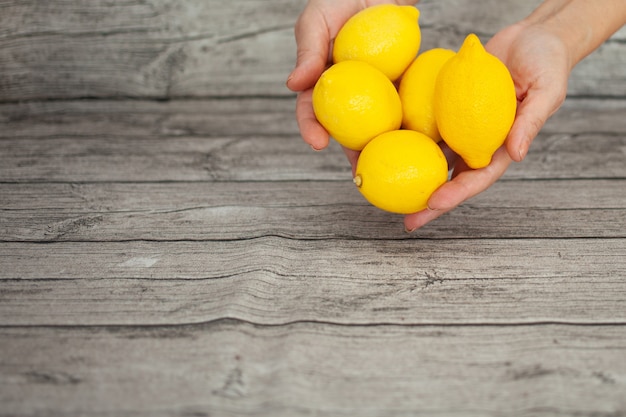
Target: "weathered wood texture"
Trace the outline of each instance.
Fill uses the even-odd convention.
[[[294,114],[294,99],[268,99],[247,100],[229,99],[163,102],[98,100],[12,104],[0,105],[0,119],[4,127],[0,133],[0,171],[3,181],[18,182],[83,182],[122,181],[143,182],[166,181],[274,181],[297,180],[351,180],[350,171],[337,144],[333,142],[328,151],[314,153],[300,140]],[[570,99],[546,125],[534,143],[524,164],[514,164],[505,175],[504,179],[589,179],[626,177],[626,117],[626,100],[578,100]]]
[[[119,0],[69,1],[65,0],[37,1],[9,0],[0,5],[0,101],[16,101],[30,99],[91,97],[147,97],[156,98],[290,94],[283,84],[294,63],[293,23],[304,4],[305,0],[239,0],[225,7],[223,1],[215,0],[153,0],[142,2],[130,2]],[[526,16],[540,1],[519,2],[494,0],[482,1],[479,5],[470,0],[424,0],[419,4],[423,34],[423,50],[438,46],[458,49],[467,33],[476,32],[486,40],[500,29]],[[626,97],[626,76],[622,70],[626,65],[626,30],[622,30],[575,70],[570,85],[570,95]]]
[[[530,323],[613,324],[625,326],[624,297],[626,290],[626,239],[600,239],[592,245],[586,239],[563,239],[547,244],[540,239],[448,240],[294,240],[276,237],[218,242],[131,242],[93,243],[79,242],[42,245],[7,243],[0,244],[1,278],[4,282],[0,298],[0,314],[5,325],[166,325],[207,322],[229,317],[262,325],[277,325],[306,321],[369,325],[397,324],[418,325],[509,324]]]
[[[551,416],[564,415],[589,416],[623,416],[626,405],[624,386],[626,344],[623,326],[573,326],[552,324],[537,326],[450,326],[446,327],[382,326],[346,326],[323,323],[296,323],[285,326],[261,326],[229,320],[197,325],[148,328],[106,327],[0,328],[0,347],[4,353],[3,384],[0,394],[1,416],[59,415],[240,416],[434,416]],[[20,401],[26,392],[33,396],[31,401]]]
[[[400,216],[383,212],[370,206],[362,197],[351,182],[298,182],[122,184],[72,184],[0,185],[0,189],[8,202],[3,205],[3,215],[0,221],[3,239],[9,241],[54,242],[58,241],[177,240],[214,241],[278,236],[290,239],[407,239],[411,237],[404,232]],[[625,180],[569,181],[558,180],[534,182],[500,182],[487,191],[418,233],[413,237],[433,239],[472,238],[626,238],[622,220],[626,211]]]
[[[294,97],[283,85],[295,57],[292,26],[304,0],[190,1],[53,0],[47,1],[0,1],[0,416],[412,416],[421,415],[480,416],[626,416],[626,127],[625,30],[621,31],[575,70],[570,83],[570,98],[539,134],[525,163],[514,165],[494,187],[412,235],[403,232],[402,217],[369,207],[350,181],[350,170],[337,144],[315,154],[300,140],[294,117]],[[445,0],[421,1],[424,47],[458,47],[465,34],[475,30],[483,39],[530,12],[540,2]]]

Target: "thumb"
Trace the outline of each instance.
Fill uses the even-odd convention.
[[[565,98],[565,92],[556,94],[552,97],[546,97],[543,91],[531,88],[519,104],[516,117],[507,139],[506,146],[510,157],[517,162],[521,162],[526,156],[533,140],[538,134],[550,116],[556,112],[563,102]]]
[[[292,71],[287,80],[287,87],[294,91],[303,91],[312,87],[320,76],[326,67],[328,60],[330,45],[330,36],[327,24],[321,12],[317,9],[311,6],[307,6],[297,21],[295,28],[295,35],[297,47],[297,57],[295,69]]]

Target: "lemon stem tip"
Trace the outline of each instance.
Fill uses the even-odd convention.
[[[476,34],[472,33],[470,33],[466,38],[463,43],[461,49],[462,52],[472,50],[476,48],[480,49],[484,49],[484,48],[480,40]]]
[[[362,179],[360,175],[356,175],[353,179],[354,184],[358,187],[361,187],[362,183]]]

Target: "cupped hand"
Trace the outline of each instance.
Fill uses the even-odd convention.
[[[462,203],[487,189],[502,176],[513,160],[519,162],[524,159],[532,142],[550,116],[555,113],[562,104],[566,96],[568,80],[572,64],[567,49],[561,40],[539,25],[530,25],[519,23],[507,28],[496,34],[486,45],[486,49],[500,59],[509,69],[515,84],[518,106],[515,119],[504,145],[496,151],[490,164],[485,168],[474,170],[468,168],[460,158],[449,157],[449,161],[458,161],[454,167],[452,179],[435,191],[429,200],[427,209],[417,213],[406,216],[404,220],[406,230],[411,232],[455,208]]]
[[[442,142],[442,146],[453,171],[451,180],[439,188],[431,197],[425,210],[405,216],[404,223],[407,231],[412,231],[450,211],[465,201],[487,189],[501,177],[513,161],[519,162],[524,159],[532,142],[549,117],[556,112],[563,102],[567,91],[567,83],[573,62],[563,41],[540,24],[530,24],[523,21],[506,28],[495,35],[486,45],[486,49],[505,63],[512,75],[515,85],[518,104],[516,118],[504,145],[496,151],[490,164],[484,168],[472,170]],[[329,134],[318,122],[314,114],[311,99],[313,86],[330,63],[333,39],[346,21],[363,8],[382,3],[415,4],[416,1],[388,1],[382,0],[360,1],[310,0],[296,23],[297,60],[295,68],[288,77],[287,86],[298,93],[296,104],[296,117],[302,137],[314,149],[324,149],[329,141]],[[344,148],[347,157],[354,171],[359,153]]]
[[[312,103],[312,89],[324,70],[328,67],[331,62],[332,43],[340,29],[348,19],[364,8],[380,4],[388,4],[411,5],[418,2],[414,0],[346,0],[342,1],[330,0],[310,0],[296,22],[295,29],[295,35],[297,47],[297,55],[296,66],[287,79],[287,87],[294,91],[299,93],[296,102],[296,117],[303,140],[314,149],[319,150],[325,148],[329,142],[329,134],[318,122],[314,115]]]

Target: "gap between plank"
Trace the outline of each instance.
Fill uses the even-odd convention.
[[[385,327],[410,328],[430,328],[434,327],[451,328],[494,327],[494,328],[521,327],[559,326],[576,327],[626,327],[626,320],[592,322],[557,320],[535,320],[512,322],[471,322],[459,323],[437,322],[411,323],[383,322],[354,323],[323,320],[296,320],[277,323],[260,323],[245,319],[230,317],[224,317],[210,320],[190,323],[162,324],[48,324],[22,325],[0,325],[0,329],[65,329],[69,330],[92,329],[107,329],[111,330],[134,329],[138,330],[159,329],[201,328],[222,325],[243,325],[258,328],[286,328],[304,325],[322,325],[332,327],[359,328]]]

